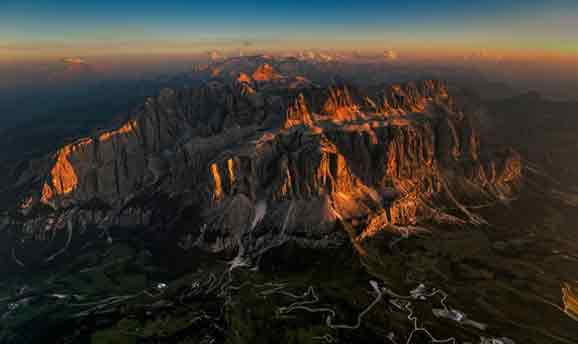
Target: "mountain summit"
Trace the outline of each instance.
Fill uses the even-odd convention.
[[[121,127],[81,139],[63,147],[50,158],[45,172],[35,173],[42,186],[27,194],[22,210],[30,214],[40,214],[32,210],[43,205],[52,208],[48,215],[30,215],[10,224],[34,235],[68,228],[145,226],[149,228],[175,226],[195,208],[201,221],[188,224],[184,234],[193,245],[213,252],[247,250],[246,240],[257,246],[279,239],[297,241],[307,245],[324,245],[339,233],[339,225],[356,227],[355,241],[370,237],[390,226],[412,226],[431,221],[443,223],[482,223],[483,219],[467,210],[468,202],[506,199],[514,194],[521,175],[521,160],[513,150],[491,155],[482,149],[471,115],[456,102],[442,81],[426,80],[375,88],[360,89],[349,86],[335,86],[328,89],[312,88],[299,90],[284,89],[245,92],[234,83],[213,81],[201,87],[179,90],[165,89],[155,98],[150,98]],[[169,216],[158,204],[159,198],[169,203]],[[261,73],[270,75],[270,69],[263,66]]]

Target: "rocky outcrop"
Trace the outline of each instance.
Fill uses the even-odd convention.
[[[264,55],[257,55],[214,61],[209,66],[200,66],[194,69],[194,74],[196,78],[204,78],[208,80],[217,78],[227,83],[237,83],[246,85],[256,90],[300,89],[299,90],[318,87],[317,83],[326,79],[326,75],[324,71],[320,71],[318,66],[300,61],[293,58],[274,58]],[[315,77],[317,82],[314,82],[305,76]]]
[[[252,75],[252,79],[256,81],[269,81],[277,79],[280,79],[282,76],[274,71],[273,67],[269,64],[266,63],[261,65],[254,71]]]
[[[313,121],[310,113],[304,98],[303,94],[299,94],[299,96],[295,99],[294,103],[289,106],[286,112],[285,122],[284,120],[283,128],[286,129],[290,128],[294,126],[303,125],[311,127],[313,125]]]
[[[237,80],[238,82],[243,83],[249,84],[253,82],[253,80],[250,76],[246,74],[241,72],[238,77]]]
[[[575,282],[562,282],[562,299],[565,313],[569,316],[578,321],[578,282],[574,281]]]
[[[357,104],[355,104],[349,92],[347,87],[338,88],[332,87],[329,90],[329,94],[323,106],[322,114],[336,121],[351,121],[359,118],[363,118],[360,112]]]
[[[268,111],[275,111],[274,107],[264,103],[256,94],[244,95],[229,87],[224,86],[217,88],[213,86],[179,92],[167,89],[156,99],[148,99],[146,103],[130,121],[118,129],[107,131],[93,137],[83,139],[62,148],[55,156],[55,160],[42,191],[42,201],[56,208],[97,197],[111,203],[121,202],[128,195],[143,186],[157,181],[167,174],[176,161],[185,165],[192,163],[195,157],[186,155],[175,157],[176,154],[195,154],[194,149],[187,150],[185,145],[191,145],[195,139],[201,140],[229,129],[234,130],[240,126],[247,127],[262,122]]]
[[[402,114],[416,112],[423,112],[428,104],[435,104],[441,101],[451,108],[453,99],[448,96],[448,90],[444,83],[437,80],[427,80],[420,83],[411,82],[403,85],[391,85],[384,88],[379,94],[376,102],[378,111],[390,114]]]
[[[483,151],[470,116],[457,106],[442,82],[431,80],[364,90],[339,85],[327,90],[307,89],[296,95],[289,87],[278,88],[273,92],[249,90],[240,86],[270,74],[271,69],[265,66],[250,78],[246,75],[230,84],[216,79],[204,87],[177,91],[165,90],[156,98],[150,98],[124,126],[66,145],[56,153],[37,198],[40,203],[53,207],[57,224],[76,217],[75,224],[92,223],[100,227],[129,225],[162,226],[147,200],[160,193],[169,199],[177,218],[182,217],[194,203],[201,211],[202,223],[191,224],[189,236],[194,244],[212,251],[247,249],[247,238],[260,247],[271,241],[270,237],[323,240],[334,234],[338,223],[368,224],[359,228],[357,241],[371,237],[388,226],[409,226],[424,222],[479,223],[484,222],[467,208],[473,202],[506,199],[515,193],[522,172],[519,156],[510,150],[494,156]],[[46,218],[39,217],[25,221],[27,228],[43,228]],[[96,215],[87,210],[87,204],[101,204]]]

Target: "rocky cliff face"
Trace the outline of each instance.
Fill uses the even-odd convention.
[[[201,223],[188,224],[187,244],[213,251],[261,249],[272,243],[290,238],[317,245],[336,235],[338,224],[347,224],[357,229],[355,241],[370,237],[390,226],[414,226],[424,222],[479,223],[484,221],[468,209],[468,205],[506,199],[514,194],[521,178],[522,168],[519,156],[512,150],[493,155],[483,151],[470,115],[460,109],[442,82],[431,80],[362,90],[344,86],[327,89],[304,88],[298,94],[289,88],[256,91],[250,86],[251,78],[245,75],[229,83],[214,80],[202,87],[177,91],[166,89],[157,98],[151,98],[121,127],[62,147],[54,156],[43,178],[42,188],[31,193],[26,209],[48,204],[53,213],[10,223],[32,233],[77,226],[83,228],[90,224],[104,228],[108,226],[160,226],[158,211],[144,200],[160,194],[170,200],[176,223],[194,206],[201,211]],[[267,67],[260,72],[272,72]]]

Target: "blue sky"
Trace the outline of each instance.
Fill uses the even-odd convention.
[[[382,1],[322,0],[298,1],[246,1],[122,0],[63,0],[59,1],[37,0],[0,0],[0,54],[25,54],[27,50],[42,53],[53,51],[106,51],[121,47],[175,51],[178,46],[203,50],[209,45],[229,47],[248,41],[273,46],[284,41],[301,42],[315,42],[330,47],[350,44],[355,41],[385,41],[392,45],[476,47],[492,48],[491,44],[501,47],[536,47],[548,49],[578,50],[578,42],[572,42],[578,29],[578,0],[491,0],[481,1],[452,0]]]

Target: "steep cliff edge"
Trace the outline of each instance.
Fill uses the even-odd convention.
[[[507,199],[512,196],[521,180],[522,168],[520,157],[512,150],[494,154],[483,151],[470,114],[459,108],[444,83],[432,80],[368,89],[338,86],[327,89],[306,88],[297,92],[284,88],[273,91],[246,91],[252,81],[247,77],[230,83],[213,81],[202,87],[177,91],[166,89],[156,98],[151,98],[122,126],[62,147],[53,157],[40,189],[30,193],[25,208],[49,205],[53,213],[10,223],[34,234],[66,228],[72,221],[77,227],[144,226],[150,227],[175,225],[194,206],[201,211],[201,223],[188,224],[187,245],[215,251],[248,249],[247,239],[262,248],[276,241],[291,238],[312,244],[319,243],[335,235],[340,222],[356,227],[356,240],[363,240],[390,226],[412,226],[427,222],[480,224],[484,221],[469,210],[468,205]],[[159,193],[170,199],[174,214],[173,222],[159,222],[158,210],[143,200]]]

